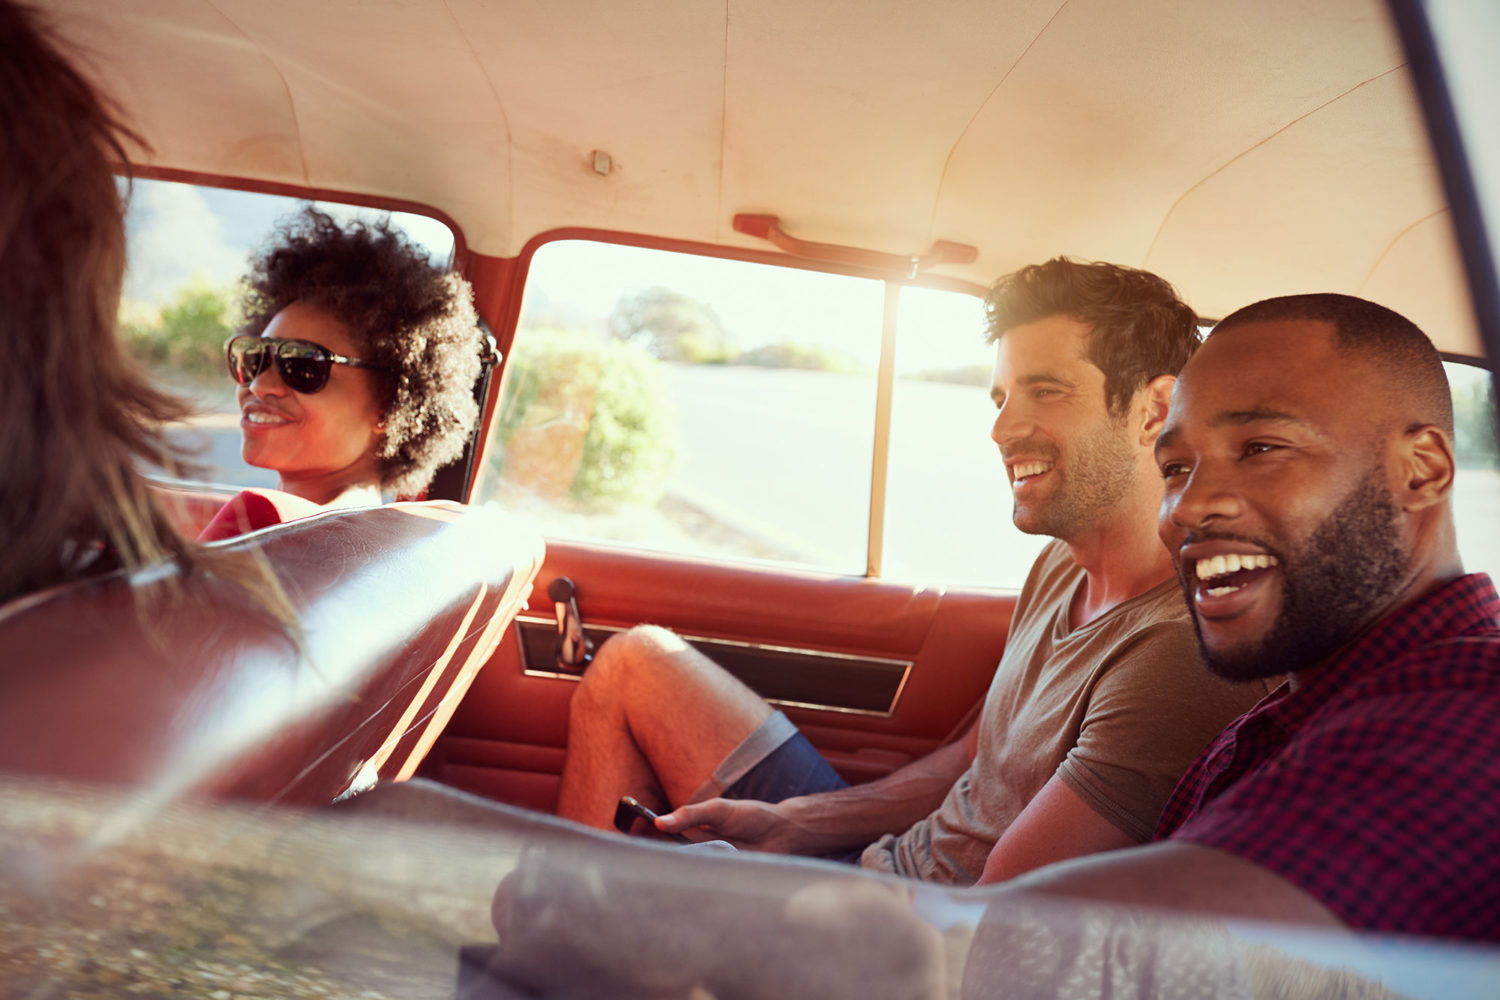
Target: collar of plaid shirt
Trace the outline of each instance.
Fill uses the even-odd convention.
[[[1423,644],[1486,630],[1500,630],[1500,597],[1487,573],[1461,576],[1428,593],[1425,597],[1383,618],[1297,690],[1285,683],[1228,726],[1196,759],[1179,783],[1163,811],[1153,839],[1164,840],[1217,795],[1287,740],[1305,721],[1340,693],[1347,685]]]

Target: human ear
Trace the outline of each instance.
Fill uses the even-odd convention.
[[[1139,411],[1140,443],[1148,448],[1154,445],[1156,439],[1162,431],[1168,412],[1171,395],[1176,380],[1175,376],[1163,374],[1154,378],[1137,393]]]
[[[1396,465],[1392,481],[1403,509],[1413,512],[1430,507],[1446,500],[1452,488],[1455,466],[1451,443],[1447,434],[1435,425],[1423,425],[1406,432],[1397,443]]]

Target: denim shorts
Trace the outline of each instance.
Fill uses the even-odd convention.
[[[730,754],[694,799],[718,796],[725,798],[775,802],[791,797],[847,788],[848,784],[782,713],[777,712]],[[828,856],[833,860],[858,864],[863,846]]]

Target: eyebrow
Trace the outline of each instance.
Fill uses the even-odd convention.
[[[1044,372],[1020,376],[1017,380],[1018,385],[1022,387],[1044,384],[1053,384],[1072,389],[1077,388],[1080,383],[1056,374]],[[1006,393],[997,387],[991,387],[990,397],[997,402],[1005,397]]]
[[[1252,410],[1228,411],[1222,412],[1212,417],[1209,422],[1209,427],[1237,426],[1259,422],[1291,423],[1303,426],[1308,426],[1304,420],[1292,414],[1281,411],[1266,409],[1250,409]]]
[[[1240,426],[1262,422],[1290,424],[1305,428],[1312,429],[1311,425],[1301,418],[1283,411],[1267,409],[1252,409],[1248,410],[1223,411],[1210,418],[1207,422],[1208,428],[1219,428],[1229,426]],[[1182,432],[1182,427],[1169,427],[1160,434],[1154,447],[1157,453],[1166,448],[1173,446]]]

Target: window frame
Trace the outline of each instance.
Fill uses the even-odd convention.
[[[879,281],[884,287],[879,364],[876,376],[876,401],[864,578],[882,579],[882,572],[892,408],[895,380],[895,352],[900,293],[906,286],[969,294],[982,299],[988,288],[969,280],[939,275],[909,275],[904,272],[808,259],[780,252],[655,237],[649,235],[586,227],[565,227],[542,232],[529,239],[515,259],[509,292],[496,337],[502,360],[499,378],[493,379],[484,409],[486,416],[475,439],[471,483],[486,460],[498,402],[504,386],[528,280],[535,255],[545,244],[568,241],[586,241],[746,262]],[[815,572],[831,572],[825,568],[807,567]],[[1015,588],[994,588],[1008,593]]]
[[[307,202],[324,202],[393,213],[398,212],[426,217],[443,225],[453,236],[453,247],[447,269],[468,279],[476,262],[484,258],[470,251],[464,232],[451,215],[432,205],[408,199],[379,196],[338,189],[224,175],[134,162],[115,166],[115,175],[131,186],[135,180],[161,181],[199,187],[275,196]],[[482,456],[479,451],[481,436],[477,432],[454,461],[437,470],[424,498],[466,502],[471,492],[475,471]],[[475,390],[482,415],[489,404],[489,391],[501,381],[492,377],[496,366],[487,365]]]

